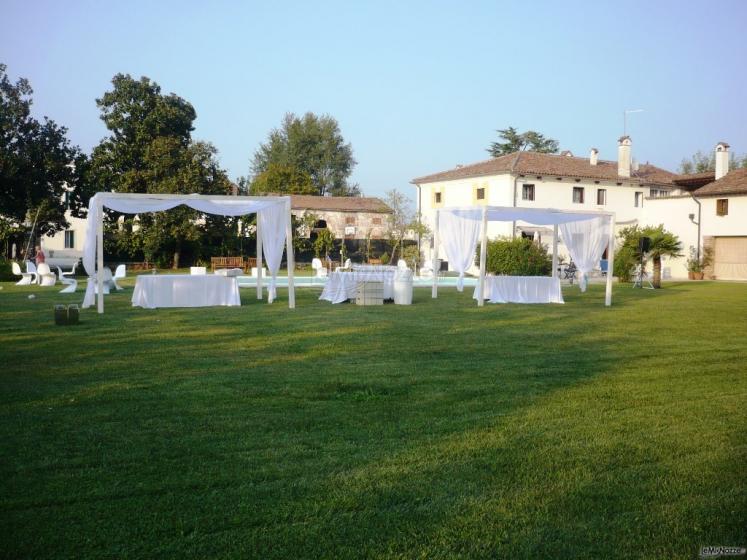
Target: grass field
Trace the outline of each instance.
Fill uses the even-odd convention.
[[[78,327],[55,327],[51,304],[79,302],[83,297],[3,283],[0,298],[0,554],[7,558],[696,558],[701,545],[747,545],[747,284],[671,283],[656,292],[616,285],[613,308],[603,307],[603,286],[592,286],[587,294],[565,288],[565,306],[474,306],[470,294],[444,289],[434,302],[426,289],[416,290],[414,306],[358,307],[317,302],[318,290],[298,290],[298,309],[288,311],[283,290],[273,306],[256,302],[253,290],[242,290],[242,308],[143,310],[129,306],[132,280],[126,290],[108,298],[106,315],[85,310]]]

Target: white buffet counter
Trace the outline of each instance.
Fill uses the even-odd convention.
[[[523,276],[485,276],[484,299],[492,303],[564,303],[559,277]],[[477,286],[474,292],[474,300],[478,295]]]
[[[376,282],[383,282],[383,295],[384,299],[393,299],[394,295],[394,278],[396,271],[396,267],[389,267],[385,270],[373,270],[369,269],[359,270],[354,270],[349,272],[337,271],[333,272],[328,278],[323,291],[319,299],[329,301],[332,303],[340,303],[356,298],[356,288],[358,283],[367,281]]]
[[[233,306],[241,306],[237,278],[217,275],[146,275],[138,275],[132,298],[132,305],[145,308],[180,307]]]

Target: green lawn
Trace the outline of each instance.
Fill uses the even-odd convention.
[[[616,285],[613,308],[603,307],[603,286],[592,286],[586,295],[567,287],[565,306],[474,306],[470,294],[443,288],[437,301],[418,288],[413,306],[358,307],[317,302],[318,290],[297,290],[298,309],[288,311],[285,291],[273,306],[257,302],[252,289],[242,290],[243,308],[146,310],[130,308],[131,278],[125,292],[108,297],[106,315],[85,310],[78,327],[55,327],[51,304],[79,302],[83,297],[3,283],[0,300],[0,555],[9,558],[587,558],[696,558],[701,545],[747,545],[747,284],[673,283],[656,292]]]

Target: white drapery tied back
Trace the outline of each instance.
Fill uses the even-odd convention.
[[[261,223],[262,247],[272,277],[267,300],[272,303],[276,296],[276,280],[286,239],[285,218],[290,209],[287,197],[266,197],[258,198],[223,196],[212,197],[192,194],[175,195],[113,193],[96,193],[90,200],[88,209],[87,226],[83,250],[83,264],[89,279],[82,307],[86,308],[91,306],[95,299],[95,284],[94,279],[96,272],[97,225],[101,218],[100,212],[105,208],[127,214],[136,214],[169,210],[177,206],[184,205],[204,213],[235,217],[256,213]]]
[[[610,219],[606,216],[600,216],[591,220],[562,223],[559,226],[562,238],[580,274],[579,285],[581,291],[586,292],[588,281],[588,275],[602,257],[607,246],[610,235]],[[608,275],[613,273],[608,270]]]
[[[464,284],[464,274],[470,267],[475,257],[475,253],[480,231],[480,215],[477,219],[450,212],[443,212],[440,217],[439,224],[439,235],[445,250],[448,262],[459,274],[457,282],[457,290],[462,293]]]

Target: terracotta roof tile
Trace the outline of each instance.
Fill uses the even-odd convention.
[[[305,195],[291,195],[291,205],[293,210],[325,210],[330,211],[355,212],[392,213],[391,208],[379,198],[369,197],[340,197]]]
[[[697,196],[737,195],[747,194],[747,168],[732,170],[723,177],[718,180],[709,183],[695,190],[693,194]]]
[[[588,158],[572,157],[562,155],[531,152],[515,152],[500,157],[413,179],[411,183],[420,184],[507,173],[543,175],[618,181],[633,181],[646,184],[672,185],[673,173],[649,164],[640,165],[638,171],[633,171],[630,178],[618,176],[617,162],[600,160],[597,165],[591,165]]]

